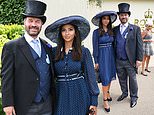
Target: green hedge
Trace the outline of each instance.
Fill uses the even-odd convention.
[[[24,11],[25,0],[0,0],[0,24],[23,24],[23,21],[22,14]]]
[[[23,33],[24,32],[24,28],[23,25],[19,25],[15,24],[11,25],[4,25],[0,24],[0,56],[1,58],[1,54],[3,46],[5,43],[11,40],[19,38]],[[0,61],[0,69],[1,67],[1,59]]]
[[[1,52],[4,44],[9,41],[15,39],[19,38],[23,33],[24,32],[24,28],[23,25],[11,24],[13,25],[4,25],[0,24],[0,58],[1,56]],[[0,115],[4,115],[3,110],[2,112],[2,107],[1,96],[0,99]],[[0,61],[0,70],[1,68],[1,59]],[[1,90],[1,84],[0,85],[0,92]],[[0,81],[1,83],[1,78],[0,77]]]
[[[1,55],[1,51],[4,44],[10,40],[16,39],[20,37],[23,33],[24,32],[24,28],[23,25],[19,25],[15,24],[11,25],[4,25],[0,24],[0,53]]]
[[[1,115],[5,115],[2,109],[2,102],[1,101],[2,101],[0,97],[0,114]]]
[[[21,36],[23,33],[24,28],[23,25],[12,24],[8,25],[4,25],[0,24],[0,35],[6,35],[7,39],[11,39],[9,40],[15,39]]]

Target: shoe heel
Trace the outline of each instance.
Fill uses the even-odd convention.
[[[109,108],[105,108],[104,106],[104,110],[107,112],[110,112],[110,106]],[[104,99],[104,101],[108,101],[108,99]]]
[[[103,109],[107,112],[110,112],[110,108],[105,108]]]

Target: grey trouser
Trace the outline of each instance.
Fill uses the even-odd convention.
[[[50,96],[44,101],[46,102],[38,103],[32,103],[32,105],[30,106],[28,111],[26,115],[51,115],[52,113],[52,107],[51,96]]]
[[[122,94],[126,96],[128,95],[128,88],[127,81],[129,76],[129,87],[131,100],[135,100],[139,97],[137,96],[138,94],[138,86],[136,77],[136,73],[135,68],[131,65],[129,61],[125,61],[119,60],[117,58],[116,62],[117,74],[119,79],[120,87],[121,85]]]

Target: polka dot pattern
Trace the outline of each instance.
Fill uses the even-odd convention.
[[[57,81],[56,85],[56,89],[57,101],[56,106],[55,115],[86,115],[90,105],[97,105],[97,100],[99,92],[99,90],[96,81],[95,74],[93,73],[91,75],[91,72],[95,72],[94,71],[92,59],[90,53],[88,49],[83,47],[82,50],[83,55],[82,57],[82,61],[73,61],[71,52],[64,56],[64,60],[60,60],[60,61],[54,63],[55,71],[56,75],[62,75],[78,73],[82,71],[82,64],[84,64],[84,80],[83,78],[75,80],[59,82]],[[90,71],[91,71],[90,74],[86,74]]]

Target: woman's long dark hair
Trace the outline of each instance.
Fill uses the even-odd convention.
[[[99,29],[98,29],[100,37],[101,36],[103,36],[105,32],[105,30],[103,28],[102,20],[103,16],[102,18],[101,16],[99,24]],[[109,35],[113,35],[112,26],[111,19],[109,15],[109,24],[107,25],[108,33]]]
[[[77,26],[76,26],[72,24],[70,24],[74,27],[75,31],[75,34],[72,46],[73,50],[72,48],[72,59],[76,61],[82,60],[81,59],[82,55],[81,46],[81,40],[79,31]],[[62,31],[62,27],[65,25],[62,25],[59,30],[59,36],[58,40],[57,49],[56,50],[55,61],[63,60],[64,59],[65,49],[65,43],[61,33]]]

